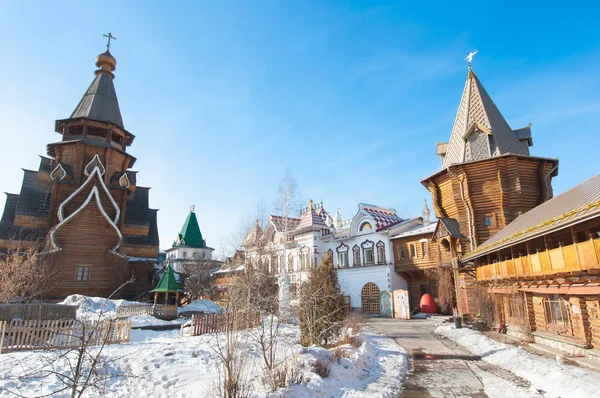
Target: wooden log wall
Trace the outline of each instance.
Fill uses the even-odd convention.
[[[596,296],[588,296],[584,298],[586,306],[587,319],[589,324],[590,342],[593,348],[600,349],[600,297]]]

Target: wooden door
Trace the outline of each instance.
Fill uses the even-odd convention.
[[[380,307],[380,290],[375,283],[369,282],[363,286],[361,293],[361,307],[363,312],[368,313],[379,313]]]

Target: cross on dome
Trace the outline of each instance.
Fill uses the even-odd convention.
[[[112,36],[113,35],[109,32],[108,34],[104,34],[103,36],[108,38],[108,42],[106,46],[109,51],[110,48],[110,43],[111,39],[117,40],[116,39],[116,37]]]

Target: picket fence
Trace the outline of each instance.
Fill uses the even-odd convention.
[[[0,304],[0,321],[9,321],[16,318],[24,320],[48,320],[71,319],[76,319],[76,314],[77,306],[59,304],[41,303],[31,303],[29,304]]]
[[[0,353],[15,351],[39,349],[66,349],[79,347],[83,344],[94,346],[94,345],[111,344],[129,342],[131,329],[131,320],[108,320],[83,322],[70,319],[68,320],[31,320],[25,321],[21,320],[5,321],[0,322]]]
[[[159,319],[168,320],[176,319],[178,315],[177,311],[178,307],[175,305],[156,305],[150,303],[146,304],[140,304],[122,305],[117,308],[117,318],[124,318],[142,315],[151,315]]]
[[[185,328],[192,327],[189,336],[199,336],[205,334],[222,332],[226,331],[228,326],[238,330],[252,328],[258,326],[260,322],[260,315],[257,311],[252,313],[240,313],[234,314],[230,313],[208,314],[197,314],[193,315],[191,321],[181,326],[180,332],[180,336],[183,337]]]

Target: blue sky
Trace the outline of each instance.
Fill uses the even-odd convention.
[[[111,50],[118,62],[115,83],[125,127],[137,137],[129,152],[137,158],[138,184],[151,187],[151,206],[159,209],[161,248],[168,247],[183,223],[189,207],[194,203],[204,237],[215,248],[253,212],[260,199],[270,206],[286,167],[295,175],[304,199],[322,200],[332,214],[339,206],[345,219],[355,215],[359,201],[396,208],[402,216],[418,216],[428,192],[418,182],[440,168],[434,142],[448,140],[467,73],[465,52],[478,48],[472,67],[511,126],[517,128],[533,123],[533,155],[560,158],[559,176],[553,182],[557,194],[598,173],[596,152],[599,145],[598,116],[600,112],[600,34],[597,28],[598,4],[554,2],[441,2],[258,1],[180,2],[132,1],[105,3],[73,1],[0,1],[0,32],[3,60],[0,64],[0,116],[2,121],[0,155],[0,190],[19,193],[23,168],[36,169],[46,144],[61,139],[53,130],[54,120],[68,117],[93,78],[95,56],[106,48],[102,34],[110,31],[117,39]]]

